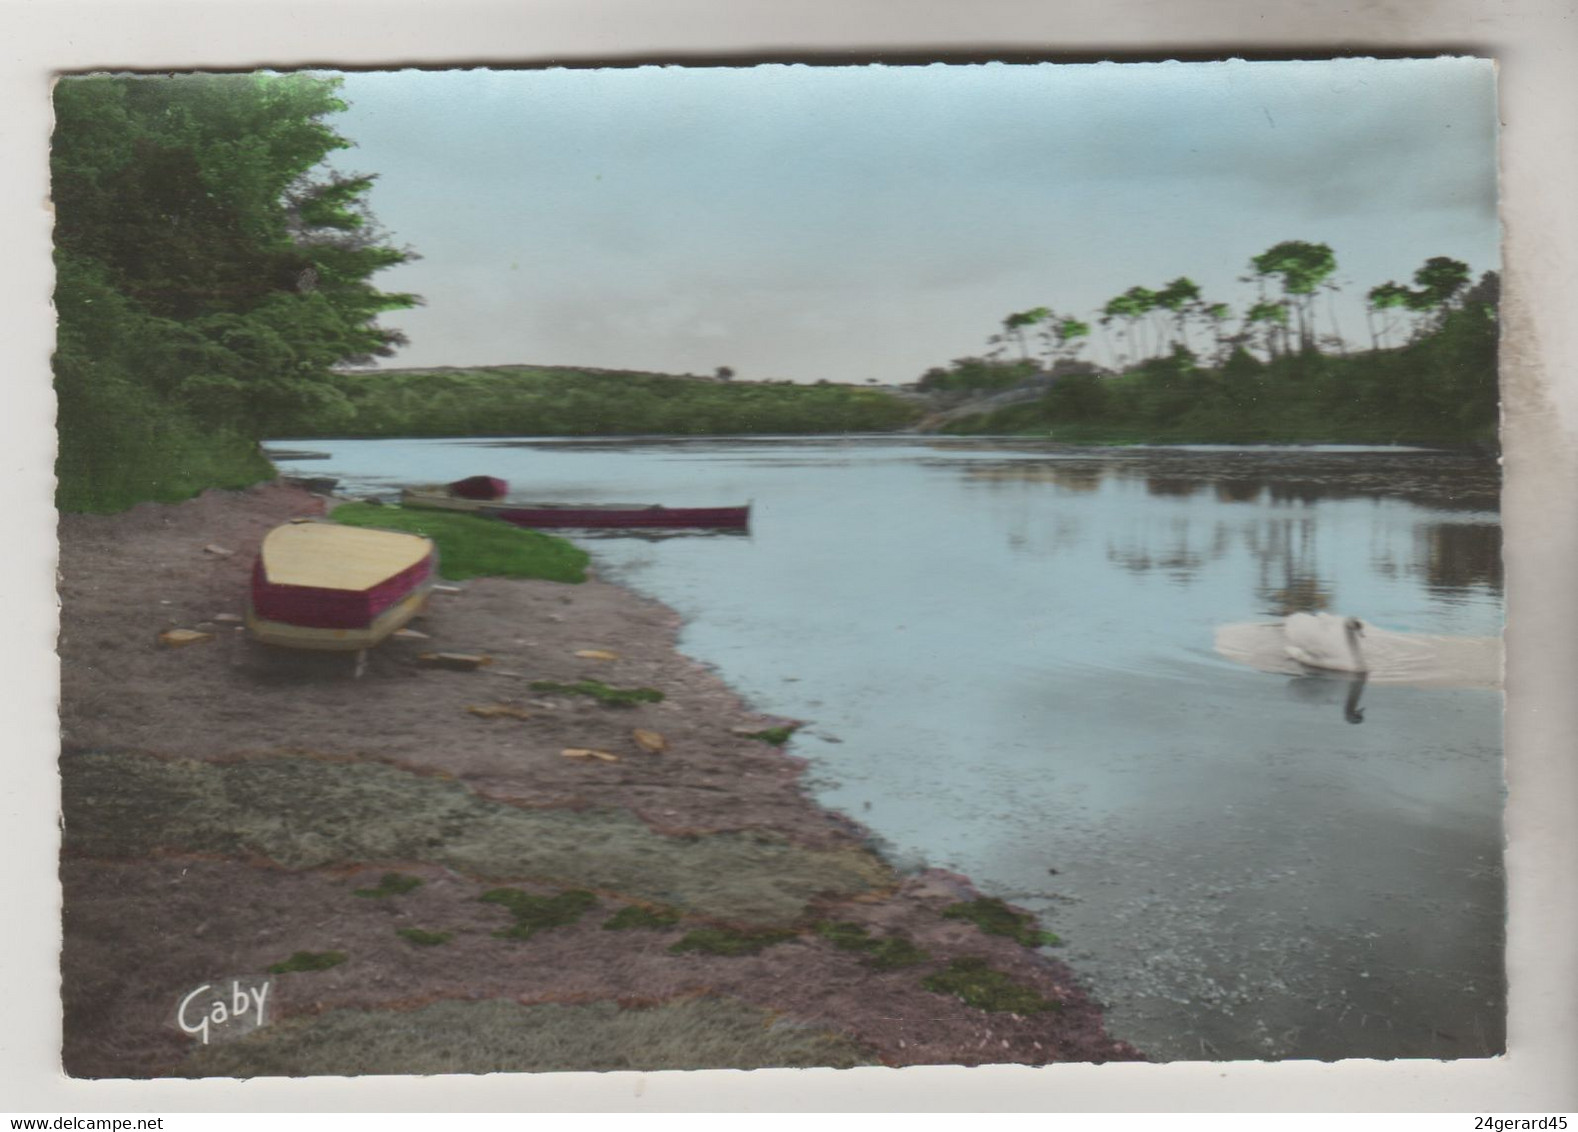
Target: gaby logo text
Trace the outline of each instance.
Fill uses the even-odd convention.
[[[237,1036],[261,1027],[265,1021],[265,1003],[271,985],[268,980],[256,985],[245,985],[241,979],[231,979],[228,986],[205,983],[180,998],[176,1013],[176,1022],[180,1029],[190,1035],[199,1035],[203,1044],[225,1032]]]

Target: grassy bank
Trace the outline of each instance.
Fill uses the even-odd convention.
[[[431,538],[438,545],[441,576],[454,580],[488,576],[541,579],[571,583],[585,582],[589,554],[564,539],[512,526],[496,519],[368,503],[347,503],[335,509],[331,515],[334,521],[349,525],[406,531]]]
[[[740,382],[636,372],[526,366],[504,366],[466,369],[400,370],[334,375],[333,385],[351,409],[330,424],[306,414],[278,433],[305,438],[330,436],[393,437],[540,435],[638,435],[800,434],[887,431],[909,426],[922,414],[917,406],[882,391],[842,385]]]

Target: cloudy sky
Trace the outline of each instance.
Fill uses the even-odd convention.
[[[1157,288],[1181,274],[1198,281],[1207,298],[1242,308],[1254,290],[1239,281],[1251,257],[1286,239],[1330,244],[1346,291],[1331,313],[1350,341],[1366,343],[1362,293],[1390,278],[1404,283],[1429,256],[1452,256],[1479,272],[1497,268],[1495,70],[1487,60],[873,67],[634,68],[601,70],[398,72],[346,74],[343,94],[352,107],[332,122],[356,147],[335,156],[338,169],[380,174],[370,202],[381,223],[424,258],[378,277],[384,288],[422,293],[427,306],[385,318],[412,338],[392,365],[564,364],[704,373],[729,364],[745,379],[906,382],[955,357],[981,353],[1005,314],[1041,305],[1091,321],[1108,299],[1136,284]]]

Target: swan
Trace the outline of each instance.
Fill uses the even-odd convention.
[[[1283,626],[1286,655],[1296,661],[1310,667],[1360,673],[1369,671],[1358,642],[1364,631],[1363,623],[1356,617],[1340,617],[1327,613],[1314,614],[1294,613],[1286,618]]]

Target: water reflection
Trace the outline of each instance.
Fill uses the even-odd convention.
[[[1397,450],[1337,451],[1322,449],[1082,449],[1045,442],[1015,442],[1016,459],[996,461],[985,457],[965,463],[966,474],[975,480],[1051,483],[1071,491],[1094,491],[1108,478],[1140,483],[1154,497],[1187,499],[1209,488],[1218,502],[1302,507],[1352,499],[1397,499],[1440,510],[1494,512],[1499,508],[1500,467],[1493,459],[1454,453]],[[966,450],[994,450],[991,445],[978,443]],[[933,441],[930,445],[939,451],[949,450],[949,445]],[[939,459],[938,464],[959,464]]]
[[[1326,675],[1310,673],[1297,676],[1289,680],[1286,689],[1290,699],[1305,703],[1335,706],[1340,699],[1342,718],[1349,724],[1364,723],[1364,710],[1360,705],[1368,680],[1367,674],[1357,674],[1343,680]]]
[[[1362,491],[1312,479],[1288,481],[1237,474],[1213,480],[1209,476],[1164,474],[1117,457],[955,465],[955,470],[972,486],[1001,494],[1011,489],[1017,502],[1008,517],[1008,546],[1024,554],[1060,554],[1077,546],[1095,517],[1075,503],[1087,499],[1111,515],[1128,513],[1119,485],[1133,484],[1169,510],[1146,513],[1145,523],[1123,523],[1121,533],[1108,533],[1105,560],[1133,575],[1163,574],[1176,585],[1193,585],[1201,570],[1243,548],[1254,562],[1253,609],[1270,616],[1329,610],[1336,599],[1334,579],[1321,571],[1333,548],[1320,545],[1343,536],[1327,529],[1319,505],[1368,495]],[[1369,567],[1376,576],[1397,580],[1404,572],[1423,579],[1432,592],[1448,597],[1475,588],[1499,595],[1503,585],[1500,526],[1496,522],[1443,519],[1405,526],[1380,518],[1350,533],[1366,540]],[[1236,524],[1222,517],[1241,506],[1255,511]]]
[[[1290,570],[1285,584],[1280,589],[1258,592],[1268,611],[1275,615],[1285,616],[1295,613],[1315,613],[1327,610],[1332,606],[1331,593],[1314,577],[1293,577]]]
[[[1145,475],[1144,480],[1147,493],[1153,496],[1180,498],[1187,498],[1197,493],[1203,486],[1202,480],[1173,476]]]
[[[1438,522],[1426,525],[1419,531],[1417,556],[1422,562],[1422,572],[1431,591],[1450,594],[1476,587],[1484,587],[1498,594],[1502,592],[1503,578],[1502,538],[1499,525],[1480,523]]]
[[[1216,481],[1214,485],[1216,497],[1221,503],[1254,503],[1259,501],[1265,490],[1265,485],[1262,480],[1229,478]]]
[[[1068,492],[1085,494],[1098,491],[1110,470],[1105,463],[1095,460],[1072,460],[1048,463],[1016,463],[996,465],[966,465],[963,472],[969,480],[987,485],[1016,483],[1023,484],[1049,484]]]
[[[1206,563],[1218,560],[1230,551],[1230,538],[1218,523],[1213,525],[1213,535],[1209,545],[1203,548],[1196,547],[1191,533],[1193,525],[1189,519],[1174,517],[1170,522],[1142,528],[1138,535],[1133,535],[1121,542],[1114,538],[1107,541],[1106,559],[1132,573],[1142,574],[1157,570],[1166,572],[1172,582],[1182,585],[1191,583]]]

